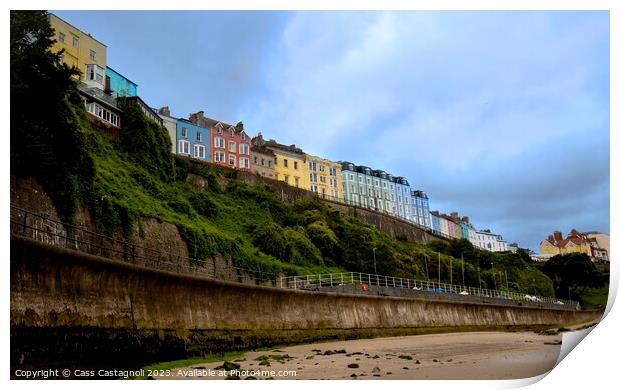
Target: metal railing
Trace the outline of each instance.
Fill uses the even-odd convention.
[[[225,280],[251,284],[261,284],[276,285],[277,278],[276,274],[232,266],[213,259],[205,260],[182,256],[177,253],[170,252],[136,244],[131,242],[96,233],[83,228],[52,219],[48,216],[39,214],[11,205],[10,212],[10,231],[12,235],[26,237],[46,244],[134,264],[162,270],[186,274],[199,275]]]
[[[532,296],[514,292],[494,290],[381,275],[356,272],[323,274],[300,276],[280,277],[276,274],[236,267],[226,264],[220,264],[214,259],[206,260],[196,259],[118,239],[90,231],[81,227],[69,224],[11,205],[10,230],[12,235],[29,238],[46,244],[156,269],[184,274],[199,275],[216,279],[256,285],[269,285],[287,289],[320,291],[329,292],[329,288],[347,286],[351,288],[345,292],[361,294],[367,294],[377,287],[395,289],[381,295],[396,295],[395,292],[409,292],[413,294],[399,294],[405,296],[428,296],[436,297],[439,293],[446,297],[461,300],[485,298],[519,302],[573,309],[578,307],[578,302],[546,297]]]
[[[495,290],[437,282],[426,280],[419,280],[382,275],[353,272],[347,273],[336,273],[298,276],[280,277],[279,287],[300,290],[321,291],[328,287],[351,286],[355,288],[349,292],[362,293],[370,291],[372,286],[435,294],[445,294],[446,297],[458,295],[460,300],[467,300],[467,298],[487,298],[499,300],[507,300],[521,302],[537,303],[547,306],[554,306],[569,309],[574,309],[578,307],[578,303],[574,301],[519,293],[505,290]]]

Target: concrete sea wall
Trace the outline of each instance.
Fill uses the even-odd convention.
[[[602,313],[444,302],[401,298],[298,291],[225,282],[155,270],[50,246],[21,238],[11,238],[11,366],[39,366],[57,362],[70,362],[84,364],[90,361],[113,361],[121,363],[139,356],[138,365],[148,361],[174,359],[202,353],[295,342],[306,342],[336,337],[347,338],[405,334],[413,334],[425,330],[493,329],[509,327],[558,326],[596,321]]]

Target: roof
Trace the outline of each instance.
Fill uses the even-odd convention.
[[[117,71],[113,68],[106,64],[106,69],[110,69],[111,70],[125,79],[129,81],[133,84],[137,86],[138,86],[138,84],[129,79],[125,76],[119,72]]]
[[[86,96],[106,106],[109,108],[120,112],[115,99],[111,96],[107,94],[102,90],[98,88],[89,86],[81,81],[77,81],[77,86],[78,90],[81,94]]]
[[[53,16],[63,22],[72,27],[76,29],[86,36],[87,36],[100,44],[107,48],[107,45],[106,45],[92,36],[91,34],[85,32],[79,28],[72,24],[61,18],[55,14],[51,13],[49,13],[50,18],[52,16]]]

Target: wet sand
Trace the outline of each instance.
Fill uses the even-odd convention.
[[[245,353],[245,357],[232,362],[239,365],[238,380],[251,376],[255,379],[341,379],[353,380],[368,379],[512,379],[532,377],[545,373],[553,368],[560,352],[562,335],[543,336],[530,332],[507,333],[503,332],[470,332],[327,342],[286,347],[266,351]],[[237,379],[237,375],[232,375],[222,367],[223,362],[199,364],[185,368],[171,370],[174,376],[166,377],[159,376],[155,379]],[[290,372],[285,376],[281,375],[284,370]]]

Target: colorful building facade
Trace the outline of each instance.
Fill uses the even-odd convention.
[[[203,111],[199,111],[198,113],[190,114],[189,121],[199,126],[210,130],[210,140],[211,148],[210,161],[216,164],[240,170],[251,171],[251,139],[245,132],[243,123],[241,121],[234,126],[205,117]]]
[[[432,224],[430,212],[428,196],[424,191],[418,190],[411,190],[411,221],[421,226],[432,229]]]
[[[283,181],[292,186],[308,190],[310,189],[308,165],[306,159],[306,155],[302,149],[296,147],[294,144],[289,146],[281,144],[272,139],[264,142],[264,147],[274,153],[275,157],[274,161],[275,175],[276,180]]]
[[[185,119],[178,119],[176,123],[176,154],[183,156],[193,158],[204,161],[211,161],[211,157],[210,130],[199,126]]]
[[[121,97],[132,97],[137,96],[137,89],[138,85],[127,78],[115,70],[108,66],[106,67],[105,86],[105,90],[109,92],[114,98]]]
[[[352,204],[382,212],[407,220],[411,220],[411,194],[408,182],[404,177],[395,177],[381,170],[374,170],[365,166],[357,166],[354,164],[346,161],[341,163],[341,170],[343,198],[346,203]]]
[[[340,201],[343,199],[340,185],[341,175],[341,168],[340,164],[332,161],[315,156],[310,155],[306,155],[306,161],[308,166],[309,186],[310,191],[317,193],[320,197]]]
[[[81,73],[79,80],[85,83],[89,86],[103,90],[105,88],[106,74],[106,64],[107,46],[96,39],[53,14],[49,14],[48,18],[51,26],[55,31],[54,39],[56,40],[51,49],[54,52],[58,52],[63,49],[65,50],[61,56],[61,61],[70,67],[75,66]]]
[[[546,239],[541,242],[539,249],[542,256],[551,256],[560,254],[583,253],[590,257],[594,260],[607,262],[609,259],[608,251],[600,245],[595,237],[588,237],[588,234],[579,233],[576,229],[572,229],[565,239],[560,231],[556,231]]]
[[[411,190],[408,182],[406,178],[402,177],[394,177],[392,190],[394,197],[393,215],[397,216],[402,219],[411,220]]]

